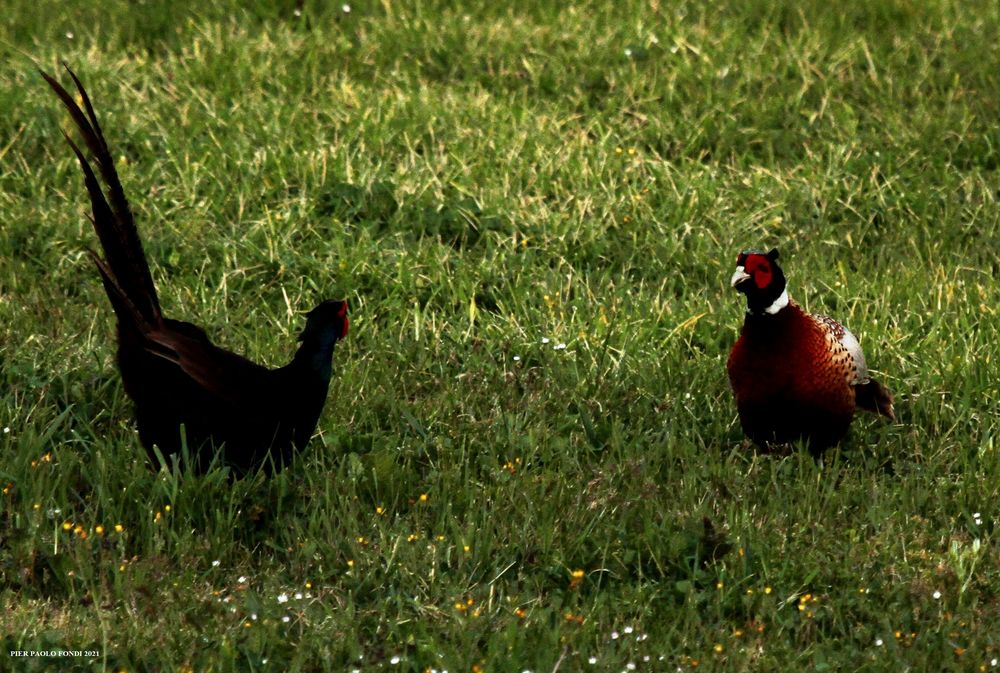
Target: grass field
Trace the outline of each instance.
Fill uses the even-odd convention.
[[[294,3],[8,0],[0,20],[0,527],[0,669],[15,671],[621,671],[1000,671],[1000,552],[992,539],[1000,511],[1000,315],[1000,4],[951,0],[680,2],[512,3],[481,10],[444,2]],[[275,366],[289,359],[305,311],[321,298],[349,298],[353,330],[335,355],[335,382],[317,436],[291,469],[270,480],[149,468],[115,367],[113,314],[84,249],[95,246],[80,171],[58,129],[69,122],[34,67],[54,71],[65,58],[89,88],[134,206],[166,314],[198,322],[218,343]],[[802,450],[761,456],[743,441],[724,368],[745,307],[727,283],[740,248],[779,246],[792,295],[807,307],[838,317],[859,336],[875,373],[897,395],[898,424],[860,416],[843,445],[817,463]],[[97,656],[17,659],[10,650],[94,650]]]

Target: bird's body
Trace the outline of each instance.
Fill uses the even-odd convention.
[[[347,302],[325,300],[309,313],[299,349],[289,365],[271,370],[213,344],[201,327],[163,317],[139,236],[109,151],[87,94],[72,71],[86,114],[61,85],[45,73],[41,73],[66,106],[94,160],[107,191],[103,190],[90,163],[73,141],[69,141],[80,162],[91,201],[94,225],[105,256],[91,252],[118,320],[118,363],[125,391],[135,404],[140,440],[153,458],[155,445],[164,456],[179,452],[186,442],[200,470],[210,462],[216,450],[221,450],[222,461],[243,472],[264,465],[269,452],[276,465],[288,464],[294,451],[305,446],[315,429],[326,398],[332,374],[332,356],[336,343],[348,333]]]
[[[857,407],[894,418],[892,397],[883,386],[869,377],[866,363],[859,342],[849,331],[833,319],[807,313],[788,297],[783,273],[776,263],[777,251],[766,253],[750,251],[740,254],[732,285],[747,295],[748,307],[741,333],[730,354],[727,367],[742,427],[749,438],[759,445],[805,440],[816,453],[838,442],[846,433]]]
[[[118,363],[125,391],[135,404],[140,440],[150,451],[155,444],[165,456],[181,451],[183,441],[198,450],[199,469],[204,469],[211,457],[206,445],[224,448],[223,461],[244,472],[263,463],[269,449],[276,464],[289,464],[294,450],[305,447],[320,417],[330,383],[333,342],[326,348],[305,344],[289,365],[271,370],[213,344],[201,329],[189,323],[165,319],[163,329],[141,334],[119,324]]]

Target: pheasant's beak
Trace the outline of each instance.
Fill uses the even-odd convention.
[[[747,280],[752,279],[750,275],[746,273],[743,266],[738,266],[735,271],[731,278],[731,285],[733,288],[737,288],[739,284]]]

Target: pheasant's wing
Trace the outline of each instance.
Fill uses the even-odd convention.
[[[874,379],[870,378],[862,349],[856,337],[840,323],[826,316],[812,315],[812,319],[816,322],[825,337],[834,361],[842,370],[849,384],[853,386],[856,392],[856,402],[858,407],[884,416],[895,421],[893,396],[887,388]]]
[[[267,377],[268,369],[231,352],[223,350],[212,344],[200,329],[193,325],[169,321],[175,324],[173,328],[153,330],[144,335],[147,351],[175,365],[177,369],[177,376],[186,378],[198,388],[222,402],[236,406],[245,405],[247,392],[258,389]],[[185,329],[178,329],[176,325],[182,325]]]
[[[826,338],[830,353],[832,353],[834,362],[842,368],[849,385],[863,385],[869,382],[868,370],[865,358],[859,342],[855,336],[841,324],[828,316],[818,315],[809,316],[815,321]]]

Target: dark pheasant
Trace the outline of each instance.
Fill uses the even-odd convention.
[[[728,371],[743,430],[752,441],[764,447],[771,442],[807,441],[811,451],[817,454],[836,443],[846,434],[857,407],[894,420],[893,398],[886,388],[870,377],[860,343],[847,329],[829,317],[809,314],[801,309],[787,294],[785,276],[777,263],[778,251],[773,249],[767,253],[752,250],[740,253],[730,285],[747,297],[747,310],[740,336],[729,356]]]
[[[91,102],[77,76],[67,67],[85,109],[51,76],[41,73],[66,107],[94,161],[107,190],[102,188],[91,164],[71,137],[65,136],[80,163],[91,202],[92,221],[105,256],[90,252],[117,317],[118,363],[125,391],[134,402],[140,439],[154,463],[154,445],[166,456],[180,452],[185,441],[196,461],[195,469],[204,469],[218,450],[223,462],[240,471],[289,463],[294,452],[307,444],[317,424],[328,393],[334,347],[348,332],[347,304],[343,301],[324,301],[309,312],[297,352],[289,365],[271,370],[213,344],[202,329],[193,324],[164,318],[131,210]]]

